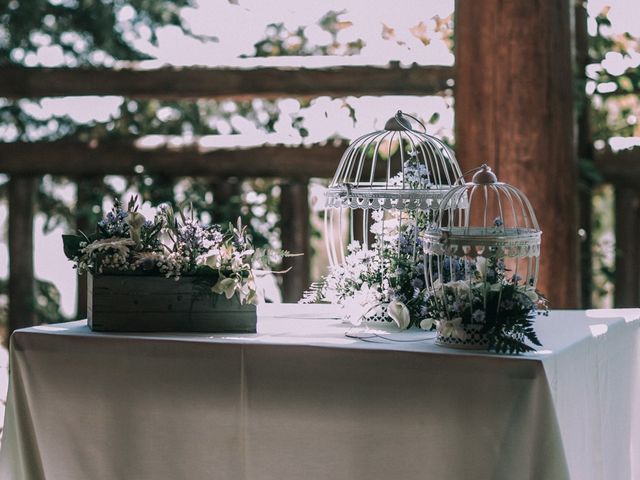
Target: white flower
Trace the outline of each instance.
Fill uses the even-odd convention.
[[[443,320],[437,322],[437,330],[440,335],[444,337],[450,338],[452,337],[457,338],[463,341],[466,339],[466,333],[462,325],[462,318],[458,317],[449,320]]]
[[[226,278],[221,276],[217,283],[212,287],[212,291],[217,294],[224,294],[227,299],[231,299],[235,293],[236,287],[236,280],[232,278]]]
[[[434,322],[433,319],[429,318],[424,318],[426,319],[421,320],[420,324],[420,328],[424,330],[431,330],[433,326]]]
[[[354,292],[350,297],[343,301],[344,311],[351,322],[357,325],[361,323],[362,318],[375,307],[380,304],[380,295],[377,286],[362,285],[358,291]]]
[[[258,300],[253,279],[251,276],[242,282],[238,291],[240,300],[242,304],[256,304]]]
[[[476,259],[476,268],[481,278],[484,279],[486,274],[487,266],[487,261],[485,257],[479,256]]]
[[[388,305],[387,310],[388,314],[396,324],[401,330],[407,329],[410,323],[410,314],[408,309],[404,303],[397,301],[393,301]]]
[[[128,255],[130,247],[134,246],[135,242],[130,239],[114,237],[111,238],[96,240],[85,247],[82,252],[83,254],[88,256],[96,251],[113,249],[120,255],[124,257]]]
[[[142,214],[138,212],[133,212],[129,211],[124,221],[130,226],[129,231],[131,239],[139,246],[141,240],[140,235],[141,229],[144,224],[146,220]]]
[[[463,280],[460,280],[456,281],[450,282],[446,285],[450,287],[454,290],[455,294],[459,296],[466,295],[470,289],[470,287],[468,283]]]
[[[538,303],[539,297],[534,287],[528,286],[525,291],[525,295],[534,303]]]

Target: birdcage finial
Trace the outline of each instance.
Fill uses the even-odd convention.
[[[490,167],[486,164],[483,164],[480,168],[474,175],[472,178],[472,183],[478,185],[485,185],[497,183],[497,178]]]
[[[385,123],[385,130],[390,131],[402,131],[411,130],[411,124],[402,111],[398,109],[398,112]]]

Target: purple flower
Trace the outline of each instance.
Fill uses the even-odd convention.
[[[509,310],[513,308],[514,304],[514,302],[510,300],[504,300],[506,301],[502,302],[501,307],[506,310]]]

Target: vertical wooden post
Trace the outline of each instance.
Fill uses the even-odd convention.
[[[589,51],[588,16],[585,3],[581,0],[577,0],[574,7],[576,47],[575,51],[576,61],[576,69],[580,78],[576,86],[577,98],[577,154],[579,161],[588,164],[594,165],[594,152],[590,117],[591,103],[585,91],[586,75],[585,70],[590,61]],[[578,192],[579,206],[579,221],[578,226],[581,230],[580,241],[580,306],[585,309],[591,308],[593,283],[592,244],[593,240],[592,231],[592,195],[593,180],[580,171]]]
[[[296,254],[304,255],[284,259],[283,268],[293,268],[283,276],[283,301],[288,302],[297,302],[308,287],[310,282],[310,212],[308,196],[308,179],[291,179],[281,185],[281,196],[280,203],[282,248]]]
[[[640,303],[640,251],[638,247],[638,238],[640,238],[640,194],[637,189],[623,186],[615,186],[615,232],[616,242],[615,279],[614,302],[616,307],[637,307]]]
[[[214,201],[212,215],[213,213],[214,222],[219,223],[225,221],[230,221],[235,224],[236,217],[240,215],[240,203],[238,199],[242,192],[242,179],[236,178],[230,179],[220,178],[216,178],[211,180],[211,190],[213,191]]]
[[[514,184],[527,195],[536,211],[543,231],[540,288],[549,296],[553,308],[577,307],[579,294],[578,280],[577,193],[576,182],[577,170],[573,139],[574,121],[573,117],[571,0],[549,0],[544,2],[487,0],[483,1],[457,0],[456,8],[456,149],[464,171],[485,162],[494,168],[500,180]]]
[[[9,182],[8,192],[9,202],[9,232],[8,236],[9,256],[9,334],[17,329],[31,326],[36,323],[35,307],[35,296],[33,223],[36,198],[36,179],[28,176],[12,176]]]

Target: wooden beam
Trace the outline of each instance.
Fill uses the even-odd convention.
[[[595,152],[595,162],[599,171],[607,181],[616,185],[639,189],[640,187],[640,147],[636,147],[630,149],[620,150],[616,152],[607,149]]]
[[[574,122],[573,118],[571,0],[549,0],[545,2],[488,0],[480,2],[457,0],[456,8],[456,144],[463,171],[486,162],[496,169],[499,179],[519,187],[528,197],[536,210],[543,232],[540,287],[549,297],[553,308],[577,307],[579,287],[577,219],[577,167],[573,141]]]
[[[310,286],[310,211],[308,193],[308,179],[292,179],[286,183],[283,183],[281,187],[280,212],[281,216],[281,239],[283,248],[295,254],[302,254],[302,256],[284,258],[283,267],[292,269],[283,276],[283,302],[297,302],[301,298],[304,291]]]
[[[9,201],[9,232],[8,236],[9,256],[9,334],[17,329],[32,326],[36,323],[35,304],[35,296],[34,259],[33,226],[36,192],[36,178],[25,176],[12,176],[9,181],[8,193]]]
[[[425,95],[436,94],[448,88],[447,83],[452,77],[452,68],[447,66],[412,66],[405,69],[396,64],[389,67],[357,66],[343,66],[328,68],[286,68],[260,67],[248,69],[234,68],[165,68],[155,70],[76,68],[29,68],[10,66],[0,68],[0,96],[14,99],[65,96],[98,95],[117,95],[133,98],[177,99],[182,98],[237,98],[315,97],[325,95],[337,97],[372,95]]]
[[[17,174],[51,174],[75,176],[85,176],[114,174],[129,175],[134,174],[136,167],[142,167],[146,173],[173,176],[260,177],[288,177],[294,175],[325,178],[332,177],[345,147],[332,145],[307,147],[290,147],[281,145],[229,150],[200,150],[195,148],[175,149],[164,148],[141,150],[130,144],[106,143],[93,146],[78,142],[53,142],[49,143],[0,143],[0,173]]]
[[[615,190],[615,230],[616,244],[614,303],[616,307],[637,307],[640,303],[640,255],[640,250],[637,245],[640,237],[640,189],[617,186]]]

